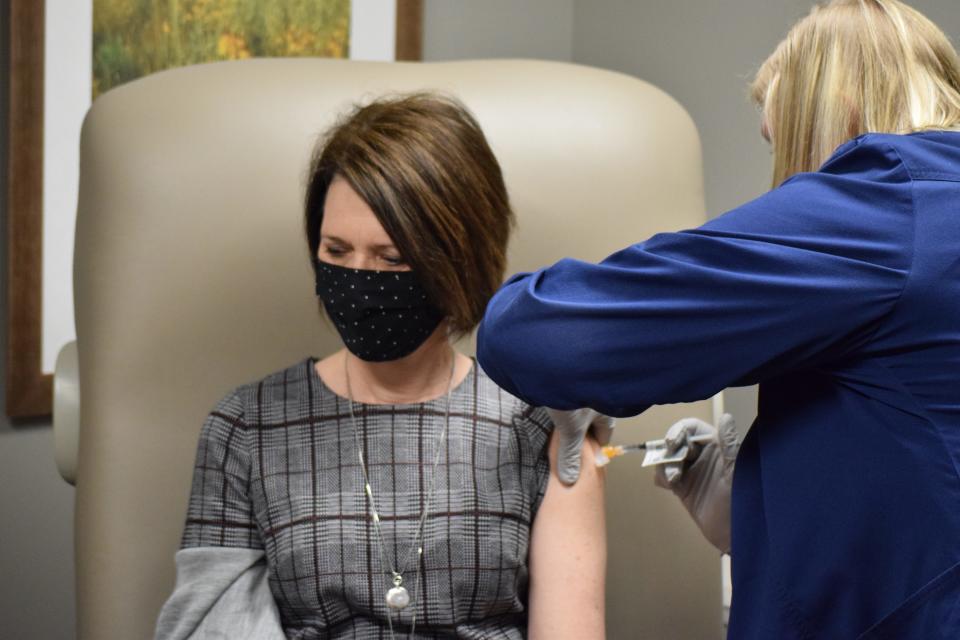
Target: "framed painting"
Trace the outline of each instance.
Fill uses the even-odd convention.
[[[52,412],[52,371],[60,348],[74,338],[72,283],[73,238],[79,170],[79,136],[82,119],[93,98],[115,86],[162,69],[208,61],[273,56],[314,56],[377,60],[419,60],[421,56],[423,1],[419,0],[103,0],[10,0],[10,87],[8,189],[8,333],[6,412],[13,418],[46,416]]]

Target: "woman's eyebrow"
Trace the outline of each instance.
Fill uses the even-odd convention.
[[[349,246],[354,244],[338,236],[330,234],[321,234],[321,240],[326,240]],[[395,244],[387,242],[389,243],[379,243],[368,245],[368,248],[375,250],[397,250]]]

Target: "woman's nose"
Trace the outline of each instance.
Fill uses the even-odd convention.
[[[349,268],[361,270],[377,270],[376,257],[363,252],[353,251],[349,257],[345,266]]]

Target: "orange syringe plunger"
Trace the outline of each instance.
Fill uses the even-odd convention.
[[[614,458],[618,457],[630,452],[643,450],[647,447],[642,443],[635,445],[607,445],[602,447],[595,455],[595,462],[598,467],[605,467]]]

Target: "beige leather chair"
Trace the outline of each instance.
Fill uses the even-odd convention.
[[[335,334],[319,318],[301,226],[301,196],[306,164],[317,135],[349,104],[387,92],[434,88],[458,95],[476,113],[502,164],[520,225],[511,249],[511,271],[533,268],[567,255],[593,260],[659,231],[698,226],[704,219],[700,148],[694,124],[679,105],[656,88],[628,76],[574,65],[526,61],[389,64],[302,59],[211,64],[164,72],[110,91],[93,105],[83,128],[75,281],[81,403],[76,523],[78,637],[82,640],[126,640],[151,637],[156,615],[174,583],[173,559],[183,523],[198,432],[207,411],[229,388],[290,364],[306,354],[323,355],[338,346]],[[671,495],[653,486],[651,473],[625,458],[609,469],[609,639],[708,639],[721,637],[720,562]],[[707,403],[656,408],[637,419],[621,422],[618,438],[631,441],[660,435],[673,420],[688,414],[710,419],[711,406]],[[58,408],[57,437],[69,443],[68,409]],[[60,464],[70,476],[73,458],[61,452]]]

